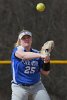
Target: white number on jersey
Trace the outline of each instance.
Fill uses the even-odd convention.
[[[27,66],[24,68],[26,68],[24,72],[24,73],[29,74],[30,74],[34,73],[36,68],[34,67]]]

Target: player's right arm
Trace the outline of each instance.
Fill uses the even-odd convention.
[[[39,58],[41,57],[41,54],[39,53],[29,52],[25,52],[21,50],[17,50],[15,53],[15,56],[21,59],[30,60],[30,59]]]
[[[21,49],[17,49],[15,53],[15,56],[18,58],[28,60],[36,58],[40,58],[44,59],[48,58],[46,56],[39,53],[29,52],[23,52],[25,51]]]

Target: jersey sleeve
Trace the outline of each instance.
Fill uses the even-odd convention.
[[[12,60],[18,58],[16,59],[20,59],[15,56],[15,52],[18,50],[20,50],[24,51],[24,48],[21,46],[17,46],[19,47],[14,48],[12,52],[11,59]]]

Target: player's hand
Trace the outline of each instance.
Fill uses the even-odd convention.
[[[42,55],[41,53],[41,58],[43,59],[44,63],[46,63],[50,62],[50,56],[48,55]]]
[[[43,54],[50,55],[50,52],[53,50],[54,46],[54,41],[53,40],[49,40],[51,41],[47,41],[46,44],[45,42],[41,49],[40,53]]]

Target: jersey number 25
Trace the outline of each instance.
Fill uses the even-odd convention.
[[[26,66],[25,69],[24,73],[29,74],[33,74],[34,73],[36,68],[34,67]]]

